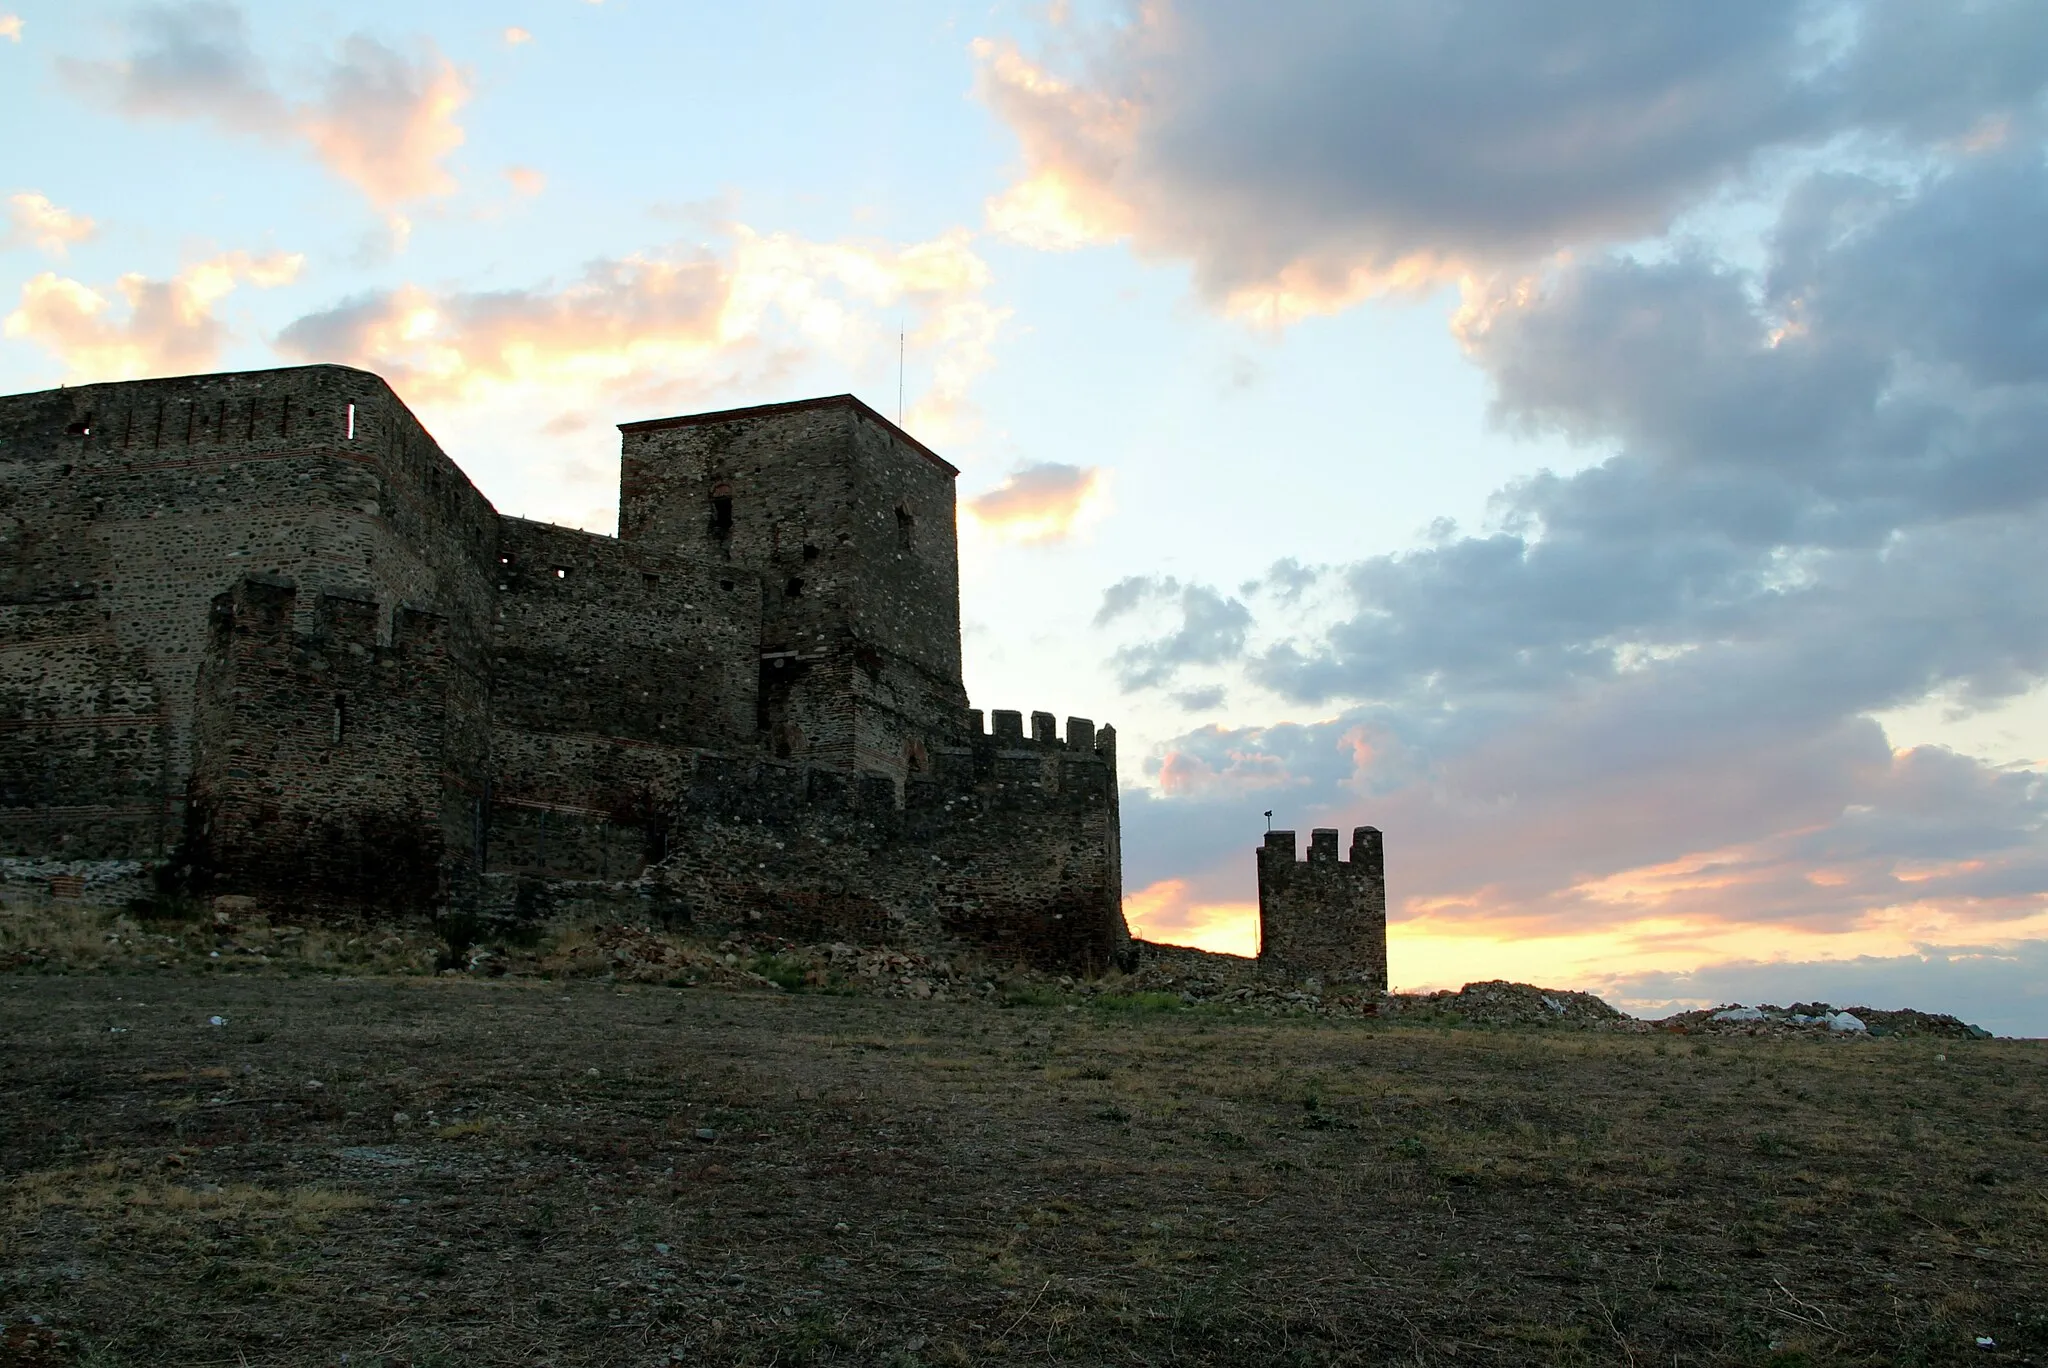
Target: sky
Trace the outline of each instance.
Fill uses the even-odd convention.
[[[974,704],[1093,717],[1120,732],[1127,914],[1141,935],[1245,953],[1256,945],[1253,851],[1266,827],[1379,826],[1387,835],[1392,980],[1411,990],[1502,977],[1599,992],[1629,1011],[1800,999],[1952,1011],[2006,1034],[2048,1035],[2048,218],[2048,8],[2033,0],[1553,0],[1150,0],[1134,5],[493,0],[130,4],[0,1],[0,389],[331,360],[384,374],[502,511],[611,532],[620,422],[851,390],[960,465],[964,648]]]

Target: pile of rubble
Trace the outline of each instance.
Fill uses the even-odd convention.
[[[1851,1038],[1892,1036],[1949,1039],[1989,1039],[1993,1033],[1948,1014],[1932,1014],[1909,1009],[1883,1010],[1860,1006],[1838,1009],[1828,1003],[1798,1003],[1788,1007],[1733,1004],[1678,1013],[1652,1024],[1658,1028],[1686,1034],[1790,1036],[1811,1035]]]
[[[1468,984],[1456,991],[1389,995],[1384,1014],[1417,1023],[1472,1024],[1501,1027],[1552,1026],[1605,1027],[1632,1020],[1598,997],[1582,992],[1543,988],[1507,981],[1495,980]]]

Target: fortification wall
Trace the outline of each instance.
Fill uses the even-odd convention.
[[[707,749],[750,750],[756,745],[757,644],[760,639],[760,591],[756,577],[742,569],[705,565],[574,529],[504,517],[498,544],[497,597],[490,654],[494,719],[499,727],[541,732],[602,733],[620,740]]]
[[[178,840],[163,786],[166,777],[163,708],[142,652],[116,641],[94,586],[82,586],[79,597],[0,605],[0,857],[119,861],[142,854],[160,855]]]
[[[1387,990],[1386,913],[1383,842],[1376,827],[1355,828],[1348,859],[1339,861],[1337,829],[1314,829],[1306,861],[1297,859],[1294,831],[1270,831],[1258,853],[1260,968],[1296,977],[1317,977],[1327,983],[1357,983],[1379,993]]]
[[[154,858],[184,825],[183,801],[192,766],[193,706],[212,600],[246,573],[286,576],[309,590],[297,627],[310,632],[311,595],[324,592],[376,600],[384,638],[401,603],[438,605],[464,630],[484,620],[489,584],[483,569],[496,528],[486,503],[379,378],[344,367],[317,367],[98,385],[0,399],[0,617],[15,660],[0,675],[0,715],[25,724],[1,750],[12,785],[0,778],[0,829],[16,854],[59,855],[82,836],[67,807],[108,808],[89,843],[111,854]],[[81,726],[111,727],[133,744],[90,783],[62,777],[64,749]],[[107,716],[135,717],[134,723],[80,722]],[[151,694],[147,715],[132,705]]]
[[[480,756],[464,753],[460,713],[481,705],[481,696],[449,649],[447,621],[435,615],[400,609],[388,644],[379,643],[381,611],[375,600],[313,595],[311,632],[293,627],[302,596],[287,580],[250,576],[215,600],[197,697],[187,855],[199,889],[274,897],[296,906],[424,912],[461,899],[473,882]]]
[[[674,915],[712,927],[739,926],[800,939],[948,939],[978,944],[1046,963],[1105,966],[1127,950],[1130,936],[1122,917],[1114,731],[1070,718],[1067,742],[1047,734],[1025,739],[1015,713],[997,713],[994,733],[973,735],[968,746],[935,751],[930,769],[905,783],[899,804],[894,776],[758,760],[697,756],[667,839],[669,857],[651,872]]]
[[[498,516],[378,377],[340,366],[81,387],[0,399],[0,858],[7,878],[133,880],[139,862],[184,853],[201,887],[309,906],[391,911],[482,907],[486,881],[529,889],[630,887],[683,917],[809,935],[955,937],[1052,962],[1102,964],[1124,951],[1113,732],[1073,718],[1062,742],[1049,714],[996,713],[985,733],[962,688],[952,467],[850,396],[625,426],[620,540]]]

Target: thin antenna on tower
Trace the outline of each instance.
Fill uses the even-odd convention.
[[[898,426],[902,427],[904,411],[904,370],[905,348],[905,331],[899,328],[899,383]]]

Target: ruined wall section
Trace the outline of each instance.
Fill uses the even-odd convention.
[[[1044,729],[1027,739],[1018,714],[998,712],[993,734],[973,734],[966,746],[935,751],[929,771],[908,779],[899,802],[895,777],[766,760],[698,756],[674,820],[668,859],[652,872],[674,914],[710,929],[737,927],[802,939],[955,941],[1048,964],[1105,967],[1129,948],[1122,912],[1113,730],[1071,718],[1065,743]]]
[[[498,595],[492,634],[494,773],[489,869],[550,878],[628,878],[662,853],[663,815],[678,796],[693,748],[751,753],[755,750],[760,591],[756,577],[741,568],[686,560],[649,547],[570,529],[506,517],[499,542]]]
[[[1387,989],[1386,903],[1382,835],[1375,827],[1355,828],[1348,859],[1339,861],[1337,829],[1315,829],[1306,861],[1297,861],[1294,831],[1270,831],[1257,854],[1260,915],[1260,967],[1293,977],[1315,977],[1328,984],[1356,983],[1383,994]]]
[[[448,623],[436,615],[401,608],[382,644],[378,602],[330,594],[313,595],[310,633],[294,630],[302,595],[288,580],[252,575],[215,599],[211,611],[197,698],[187,850],[196,886],[206,892],[249,894],[297,908],[426,912],[463,899],[474,883],[473,845],[480,814],[466,795],[477,786],[458,743],[451,747],[451,718],[475,706],[474,687],[450,648]]]
[[[489,548],[496,527],[487,505],[378,377],[343,367],[315,367],[98,385],[0,399],[0,611],[14,611],[16,639],[27,642],[62,624],[32,621],[56,602],[91,603],[114,661],[68,686],[79,665],[57,646],[22,645],[28,672],[72,700],[71,711],[87,715],[108,668],[140,676],[156,696],[154,814],[129,817],[130,856],[160,855],[159,833],[184,829],[183,801],[192,765],[193,704],[212,599],[247,573],[289,577],[309,591],[297,628],[311,631],[311,598],[319,592],[375,599],[384,637],[401,604],[447,606],[458,623],[483,620]],[[0,824],[29,833],[61,829],[47,794],[17,783]],[[24,692],[20,672],[0,682],[0,714],[49,707],[49,698]],[[26,741],[8,761],[15,774],[49,773],[54,757]],[[467,745],[480,754],[487,739],[480,713],[468,721]]]

